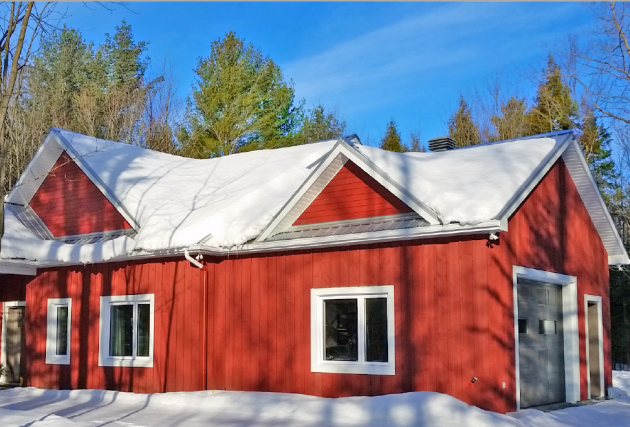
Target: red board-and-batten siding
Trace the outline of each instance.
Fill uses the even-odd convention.
[[[309,205],[294,223],[293,225],[299,225],[374,217],[413,212],[409,207],[385,188],[373,178],[352,162],[348,161],[339,171],[315,199]]]
[[[29,204],[55,237],[76,235],[132,228],[112,204],[67,154],[64,152],[57,161],[31,200]]]
[[[486,237],[447,238],[334,249],[208,259],[205,272],[180,259],[126,264],[116,263],[44,270],[28,287],[26,321],[29,382],[33,386],[49,388],[104,388],[138,392],[152,392],[209,389],[250,390],[301,393],[324,396],[372,395],[422,390],[444,392],[475,405],[500,412],[515,410],[515,388],[512,265],[517,265],[578,276],[581,397],[586,398],[586,357],[584,343],[584,293],[603,296],[605,383],[611,385],[607,254],[563,162],[557,163],[509,221],[509,232],[501,234],[500,243],[488,248]],[[310,371],[310,290],[314,287],[394,284],[395,297],[396,376],[384,376],[314,373]],[[155,293],[155,323],[154,368],[115,368],[98,366],[99,302],[100,295]],[[71,366],[45,365],[46,298],[73,297]],[[208,280],[207,378],[202,377],[204,273]]]

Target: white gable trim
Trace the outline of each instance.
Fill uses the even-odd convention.
[[[622,264],[630,264],[630,260],[615,225],[602,197],[600,192],[588,167],[586,160],[578,143],[574,140],[563,153],[562,157],[572,179],[609,256],[609,265]]]
[[[551,168],[562,155],[563,152],[570,143],[573,134],[569,133],[555,136],[556,141],[561,140],[554,148],[536,168],[530,176],[522,185],[508,202],[502,211],[501,211],[497,217],[507,222],[514,212],[520,207],[522,203],[529,195]]]
[[[13,189],[6,198],[6,202],[24,206],[29,203],[61,155],[65,151],[83,172],[132,227],[136,232],[140,228],[133,217],[93,170],[83,161],[82,157],[65,139],[57,129],[53,127],[46,136],[42,145],[28,165]]]
[[[63,145],[57,133],[51,129],[44,139],[44,141],[26,167],[10,193],[6,197],[5,202],[24,206],[28,204],[50,172],[56,162],[64,151]]]
[[[325,158],[315,169],[307,179],[283,207],[255,241],[260,242],[272,235],[288,228],[293,223],[328,184],[345,164],[349,160],[356,164],[360,168],[432,225],[439,225],[440,221],[435,213],[387,175],[371,161],[355,150],[342,139],[340,139]]]

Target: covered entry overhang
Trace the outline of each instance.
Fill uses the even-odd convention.
[[[513,295],[514,317],[515,353],[516,409],[521,410],[521,380],[519,346],[518,280],[560,286],[561,292],[562,321],[563,337],[565,396],[566,402],[574,403],[580,400],[580,371],[577,299],[577,277],[517,266],[513,266]]]

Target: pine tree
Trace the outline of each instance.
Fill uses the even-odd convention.
[[[534,104],[528,114],[529,122],[529,131],[533,134],[537,134],[561,130],[571,129],[575,127],[575,120],[578,114],[578,107],[576,102],[572,99],[570,89],[563,81],[561,69],[550,55],[544,74],[545,76],[538,88]]]
[[[239,151],[263,148],[272,148],[290,144],[292,135],[298,125],[300,109],[294,105],[294,91],[292,85],[285,82],[280,68],[268,57],[263,56],[262,52],[251,44],[247,44],[233,32],[228,32],[224,38],[218,39],[212,44],[210,56],[199,60],[196,70],[198,80],[189,107],[186,126],[182,128],[179,134],[185,154],[202,158],[226,155]]]
[[[326,112],[324,106],[320,104],[311,110],[308,115],[304,117],[301,128],[295,136],[295,143],[300,144],[339,138],[344,134],[346,126],[346,122],[338,117],[337,112]]]
[[[420,138],[418,134],[412,132],[410,135],[409,152],[425,152],[427,151],[424,146],[421,145],[421,143]]]
[[[400,136],[397,130],[395,122],[392,118],[387,126],[387,129],[385,135],[382,140],[380,148],[385,150],[397,152],[403,152],[407,151],[403,145],[402,145]]]
[[[616,200],[620,194],[621,190],[618,185],[618,177],[612,157],[611,143],[612,141],[610,133],[605,127],[598,122],[591,107],[583,103],[583,114],[579,141],[584,153],[590,169],[603,197],[611,212],[617,211]]]
[[[473,118],[472,113],[468,105],[463,96],[460,96],[459,107],[457,111],[452,115],[448,122],[449,136],[455,141],[457,146],[462,147],[481,143],[479,127]]]
[[[526,114],[526,105],[525,100],[512,97],[506,102],[501,104],[500,111],[500,115],[494,115],[489,118],[494,131],[493,135],[488,135],[486,139],[497,141],[516,138],[524,136],[531,135]]]

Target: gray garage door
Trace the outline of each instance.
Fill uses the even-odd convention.
[[[518,280],[518,299],[520,392],[522,408],[565,401],[564,345],[563,340],[561,291],[560,286],[522,280]]]

